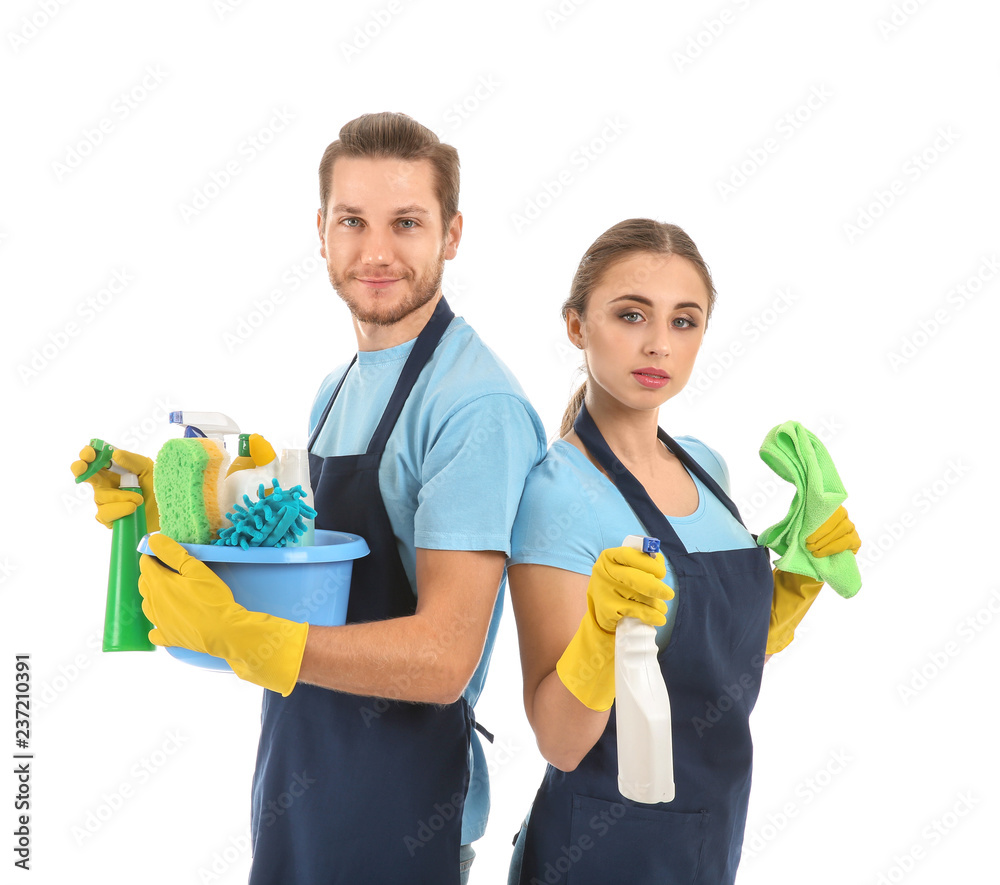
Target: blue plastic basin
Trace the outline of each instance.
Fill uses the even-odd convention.
[[[181,545],[192,555],[203,562],[229,586],[237,603],[252,611],[259,611],[296,621],[321,626],[345,624],[353,561],[370,553],[367,543],[358,535],[316,529],[314,546],[302,547],[244,549],[237,547],[190,544]],[[174,657],[189,664],[216,671],[233,672],[225,660],[208,654],[177,647],[167,647],[167,651]],[[152,555],[147,543],[148,535],[139,543],[140,552]]]

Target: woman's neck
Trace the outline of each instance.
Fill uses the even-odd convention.
[[[658,410],[640,411],[626,407],[613,398],[593,394],[588,388],[585,402],[588,412],[610,448],[625,465],[631,467],[651,467],[654,463],[663,459],[666,451],[658,439]],[[576,434],[572,432],[566,439],[586,453]]]

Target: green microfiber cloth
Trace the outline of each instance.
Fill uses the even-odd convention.
[[[797,421],[787,421],[773,428],[767,435],[760,449],[760,458],[783,479],[794,484],[796,489],[788,514],[782,521],[768,528],[758,536],[758,544],[774,550],[780,556],[775,565],[783,571],[805,575],[826,582],[842,597],[851,598],[861,587],[861,578],[854,554],[848,550],[825,557],[814,557],[805,547],[806,539],[832,515],[848,496],[828,452],[820,440]]]

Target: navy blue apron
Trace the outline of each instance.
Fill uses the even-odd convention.
[[[464,699],[448,705],[414,703],[359,696],[299,683],[288,697],[264,691],[262,726],[252,796],[253,859],[250,885],[330,885],[334,883],[427,883],[431,885],[458,885],[462,817],[469,780],[468,761],[472,723],[470,708]],[[385,446],[414,383],[454,315],[443,297],[414,345],[365,454],[322,458],[310,453],[311,480],[315,494],[316,528],[352,532],[366,538],[371,554],[354,562],[347,618],[349,623],[401,617],[414,613],[417,601],[404,569],[378,484],[379,468]],[[311,449],[343,384],[342,378],[308,442]]]
[[[617,746],[614,707],[603,735],[575,770],[566,774],[549,765],[529,815],[520,883],[591,885],[626,882],[630,885],[727,885],[734,881],[741,851],[751,779],[752,745],[748,719],[759,691],[773,588],[768,552],[761,547],[715,552],[688,553],[667,520],[636,479],[613,454],[584,406],[573,425],[577,435],[630,505],[649,536],[659,537],[662,551],[674,570],[677,612],[671,639],[658,658],[670,695],[676,799],[668,803],[645,805],[623,798],[617,788]],[[660,428],[657,435],[688,469],[739,518],[738,509],[712,478]]]

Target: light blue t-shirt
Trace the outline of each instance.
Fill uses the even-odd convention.
[[[589,576],[596,560],[604,549],[620,546],[627,535],[645,535],[646,531],[617,488],[580,450],[566,440],[557,440],[550,448],[545,458],[529,475],[514,526],[509,565],[528,563],[551,566]],[[721,501],[696,477],[692,476],[698,492],[698,508],[688,516],[666,516],[687,552],[705,552],[756,547],[754,539]],[[675,441],[729,494],[729,477],[724,461],[715,451],[692,437],[675,437]],[[678,600],[677,596],[667,603],[667,624],[657,629],[657,644],[662,650],[669,641],[676,615]],[[673,587],[674,575],[668,559],[665,583]]]
[[[416,594],[416,549],[510,551],[511,530],[526,477],[545,455],[544,427],[513,375],[461,317],[453,319],[416,381],[387,442],[379,472],[380,489],[404,569]],[[364,453],[415,342],[415,338],[396,347],[358,354],[311,451],[323,457]],[[486,760],[477,734],[473,734],[470,767],[472,775],[463,821],[463,844],[483,836],[489,809],[489,789]],[[482,690],[502,610],[506,576],[504,572],[481,660],[463,696],[474,706]],[[310,418],[311,434],[345,371],[347,363],[325,378],[313,403]]]

